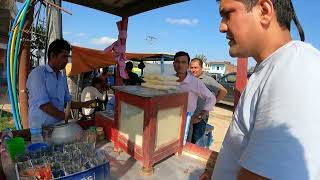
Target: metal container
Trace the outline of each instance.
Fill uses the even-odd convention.
[[[51,139],[54,144],[63,144],[75,142],[75,141],[80,139],[82,135],[83,130],[82,130],[81,126],[74,122],[73,122],[66,124],[62,124],[54,126],[54,129],[52,133]]]

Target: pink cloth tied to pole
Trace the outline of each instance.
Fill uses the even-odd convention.
[[[118,32],[119,30],[118,39],[118,40],[108,47],[104,49],[104,52],[107,52],[112,51],[113,53],[114,58],[117,60],[119,68],[120,74],[120,76],[124,79],[128,79],[128,75],[126,71],[125,72],[125,68],[126,54],[125,56],[126,48],[127,29],[128,25],[128,17],[123,17],[122,20],[117,22]]]

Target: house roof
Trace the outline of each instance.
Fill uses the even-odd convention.
[[[64,1],[80,5],[98,10],[122,17],[127,17],[131,16],[154,9],[170,5],[177,3],[188,1],[189,0],[64,0]]]

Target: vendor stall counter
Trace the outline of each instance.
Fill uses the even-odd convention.
[[[154,164],[171,155],[176,153],[181,154],[183,149],[183,140],[186,121],[186,116],[188,96],[186,92],[181,92],[177,90],[159,90],[141,87],[142,86],[119,86],[115,88],[116,101],[114,125],[115,133],[115,149],[120,148],[132,156],[137,160],[142,161],[143,166],[147,171],[151,169]]]

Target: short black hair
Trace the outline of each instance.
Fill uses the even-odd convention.
[[[293,20],[296,25],[297,29],[298,29],[301,41],[303,41],[305,40],[305,36],[304,31],[300,22],[297,16],[293,5],[292,0],[272,0],[273,5],[276,13],[277,21],[281,27],[288,29],[290,32],[291,26],[291,21]],[[247,11],[251,11],[253,7],[257,4],[258,0],[235,0],[242,2],[246,7]],[[220,2],[220,0],[215,0],[218,2]]]
[[[294,11],[292,7],[291,6],[291,0],[272,0],[274,8],[275,8],[277,19],[278,22],[281,27],[284,27],[290,30],[291,20],[293,19]],[[251,11],[253,7],[257,4],[258,0],[235,0],[242,2],[246,7],[247,11]],[[215,0],[218,2],[220,2],[220,0]]]
[[[177,57],[186,56],[187,56],[188,60],[188,65],[190,62],[190,57],[188,53],[183,51],[181,51],[177,52],[174,56],[174,61],[175,61]]]
[[[130,61],[129,60],[126,64],[126,68],[125,66],[126,70],[127,70],[131,71],[133,68],[133,63]]]
[[[203,67],[203,60],[199,58],[194,58],[190,61],[193,62],[198,62],[201,68]]]
[[[52,53],[56,55],[62,52],[62,50],[72,51],[71,50],[71,46],[66,40],[62,39],[58,39],[54,40],[49,46],[48,51],[48,60],[50,60],[50,56]]]
[[[95,76],[92,80],[91,85],[94,86],[98,84],[102,84],[103,82],[100,78],[96,77]]]
[[[102,74],[104,74],[108,73],[109,69],[109,66],[107,66],[103,68]]]

